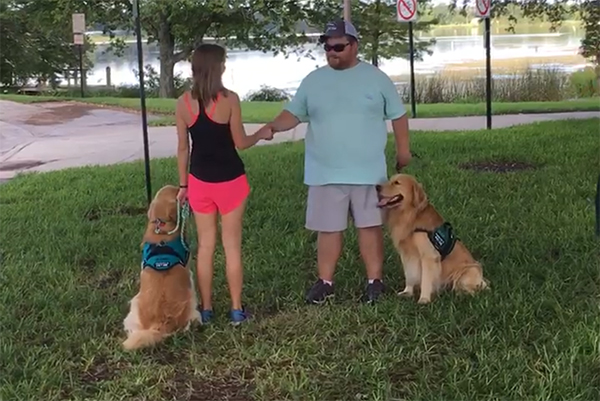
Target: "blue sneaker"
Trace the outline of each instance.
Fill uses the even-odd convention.
[[[244,322],[249,318],[245,310],[241,309],[235,309],[230,311],[230,316],[231,324],[236,325],[238,325]]]
[[[202,324],[210,324],[211,320],[214,318],[214,314],[212,310],[203,310],[200,312],[202,320]]]

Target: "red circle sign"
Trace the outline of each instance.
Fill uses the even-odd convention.
[[[417,5],[416,0],[397,0],[397,10],[398,16],[402,19],[407,21],[413,18],[416,12]]]
[[[476,6],[477,10],[480,14],[481,15],[486,15],[489,11],[491,3],[491,0],[476,0]],[[481,8],[482,6],[483,8],[483,9]]]

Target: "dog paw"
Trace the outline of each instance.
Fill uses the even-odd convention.
[[[402,291],[397,293],[398,296],[404,298],[410,298],[414,296],[413,291],[404,290]]]
[[[418,304],[427,304],[431,302],[432,301],[428,298],[421,297],[420,299],[419,297]]]

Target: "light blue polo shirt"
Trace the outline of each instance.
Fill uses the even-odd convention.
[[[354,67],[344,70],[335,70],[328,66],[321,67],[308,74],[302,81],[293,99],[284,107],[302,122],[308,122],[305,143],[305,168],[304,181],[305,185],[351,184],[374,185],[387,179],[387,167],[384,153],[387,140],[386,120],[394,120],[404,115],[406,111],[394,84],[386,74],[373,65],[361,61]]]

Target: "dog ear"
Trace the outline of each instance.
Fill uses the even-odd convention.
[[[421,211],[426,207],[428,203],[428,199],[425,193],[421,184],[416,182],[413,186],[413,201],[412,199],[413,205],[417,211]]]

